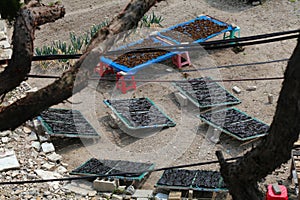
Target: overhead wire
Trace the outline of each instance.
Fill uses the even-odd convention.
[[[295,30],[281,32],[277,32],[266,34],[236,38],[232,39],[220,40],[210,41],[195,43],[182,44],[178,44],[167,46],[156,46],[144,48],[132,49],[125,49],[115,50],[109,51],[104,53],[103,56],[110,55],[114,55],[126,53],[130,50],[131,53],[135,53],[150,52],[165,50],[172,51],[190,51],[202,49],[210,50],[217,49],[227,48],[241,46],[245,46],[259,44],[274,42],[284,40],[298,38],[300,34],[295,34],[293,35],[276,38],[250,42],[245,42],[246,41],[255,40],[272,37],[279,36],[296,33],[300,32],[299,28]],[[70,55],[51,55],[33,56],[32,61],[54,60],[67,59],[78,59],[83,54],[74,54]],[[11,59],[7,59],[5,60],[0,60],[0,64],[7,64]],[[246,43],[238,43],[240,42],[244,42]]]

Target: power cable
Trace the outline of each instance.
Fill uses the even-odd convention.
[[[239,46],[245,46],[259,44],[274,42],[284,40],[291,39],[299,37],[299,34],[271,39],[252,42],[238,43],[239,42],[254,40],[271,37],[290,34],[292,33],[296,33],[300,32],[298,28],[297,30],[294,30],[282,32],[277,32],[268,34],[264,34],[252,36],[236,38],[233,39],[219,40],[204,42],[189,44],[183,44],[167,46],[158,46],[145,48],[121,50],[115,50],[104,53],[103,55],[109,55],[124,54],[130,50],[131,53],[154,52],[163,50],[174,51],[189,51],[203,49],[209,50],[227,48]],[[33,56],[32,61],[54,60],[65,59],[78,59],[83,54],[75,54],[71,55],[55,55]],[[0,64],[7,64],[10,60],[9,58],[5,60],[0,60]]]
[[[219,163],[218,159],[213,161],[195,163],[183,165],[179,165],[171,167],[166,167],[149,170],[146,170],[138,172],[117,173],[111,174],[92,175],[86,176],[81,176],[64,178],[50,179],[40,179],[21,181],[12,181],[0,182],[0,185],[11,185],[16,184],[21,185],[19,184],[39,183],[51,182],[64,181],[69,181],[76,180],[89,179],[102,178],[118,176],[135,175],[139,175],[144,173],[148,173],[161,171],[175,169],[192,167],[197,166],[201,166],[206,165]],[[227,159],[224,160],[229,161],[240,159],[244,156],[238,156],[240,157],[235,157]]]
[[[234,64],[228,65],[222,65],[213,67],[199,68],[194,69],[180,70],[179,72],[183,73],[184,72],[204,71],[209,70],[217,69],[228,68],[239,67],[255,65],[260,65],[273,63],[280,62],[288,61],[290,59],[286,58],[283,58],[285,59],[280,59],[268,61],[257,62],[247,63]],[[32,78],[44,78],[55,79],[60,78],[60,76],[42,75],[35,75],[29,74],[25,77]],[[168,72],[171,73],[178,73],[176,72]],[[147,75],[149,74],[148,72]],[[100,80],[100,77],[99,78]]]

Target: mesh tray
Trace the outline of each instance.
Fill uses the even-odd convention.
[[[174,170],[165,170],[164,172],[158,181],[155,185],[155,187],[157,187],[167,189],[189,190],[206,191],[216,192],[223,191],[228,191],[219,172],[215,171],[201,170],[194,170],[176,169]],[[208,184],[207,180],[215,179],[216,178],[218,179],[216,183]],[[184,178],[179,177],[184,175]]]
[[[262,137],[268,134],[269,125],[268,125],[261,121],[255,118],[250,116],[236,108],[229,108],[225,109],[215,111],[208,112],[198,115],[199,118],[206,123],[237,139],[243,141],[252,139]],[[226,116],[231,113],[232,117]],[[242,133],[245,136],[241,136]]]
[[[50,108],[39,114],[41,115],[36,118],[41,122],[41,123],[43,127],[49,135],[58,136],[69,137],[92,138],[99,137],[99,135],[81,113],[81,112],[77,110],[65,109],[58,109]]]
[[[212,107],[221,106],[235,105],[241,103],[241,101],[227,90],[219,84],[216,82],[209,82],[213,80],[209,77],[202,77],[198,78],[192,79],[187,79],[186,82],[176,82],[172,84],[183,94],[196,106],[200,108],[208,108]]]
[[[136,98],[132,99],[126,99],[108,100],[104,100],[104,103],[112,110],[128,129],[134,130],[153,129],[165,127],[173,127],[177,124],[174,121],[155,105],[153,101],[148,98]],[[142,107],[140,102],[144,102]]]
[[[155,167],[153,163],[147,163],[135,162],[119,160],[104,160],[93,158],[92,158],[87,161],[75,169],[70,172],[71,175],[108,175],[112,174],[127,173],[125,172],[129,173],[123,176],[108,176],[108,178],[113,178],[127,180],[137,180],[139,181],[143,179],[148,173],[148,172],[133,174],[129,174],[132,173],[144,171],[151,170]]]

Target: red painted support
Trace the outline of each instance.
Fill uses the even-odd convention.
[[[100,62],[99,62],[97,66],[95,67],[94,71],[98,73],[100,76],[101,77],[105,75],[106,74],[112,74],[114,73],[114,69],[108,65],[104,63]]]
[[[187,66],[191,65],[190,57],[189,56],[188,52],[183,52],[181,53],[176,55],[172,57],[173,64],[174,64],[180,69],[183,67],[181,66],[189,65]]]
[[[116,86],[118,90],[119,88],[124,95],[128,90],[132,89],[135,90],[136,88],[136,83],[134,79],[134,75],[128,76],[125,75],[125,76],[118,72],[116,76],[117,76],[117,81]]]

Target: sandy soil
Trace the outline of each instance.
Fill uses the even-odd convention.
[[[79,143],[67,145],[60,148],[58,153],[62,154],[70,170],[92,157],[150,162],[154,162],[159,167],[191,163],[216,159],[215,150],[222,150],[226,157],[237,156],[241,155],[258,142],[242,143],[224,134],[220,138],[220,143],[216,145],[206,140],[206,136],[211,130],[195,116],[200,111],[194,107],[180,108],[176,102],[173,93],[176,89],[168,83],[155,83],[139,84],[137,90],[123,95],[116,90],[112,82],[98,84],[98,81],[91,81],[89,87],[74,96],[71,101],[79,104],[72,105],[68,104],[59,105],[55,107],[70,107],[80,110],[96,129],[102,138],[93,142],[82,140],[83,146]],[[271,0],[260,6],[250,6],[236,0],[229,1],[221,0],[204,0],[200,1],[192,0],[170,0],[159,4],[151,10],[149,14],[153,11],[158,15],[163,16],[164,20],[162,24],[166,27],[192,19],[201,14],[206,14],[231,24],[237,24],[241,29],[241,36],[247,36],[295,29],[299,28],[300,3],[298,1],[293,3],[287,0]],[[132,97],[146,96],[150,98],[177,123],[176,127],[171,128],[158,132],[151,137],[141,138],[135,138],[128,135],[119,129],[114,129],[108,126],[110,109],[106,108],[102,102],[103,99]],[[88,30],[90,26],[111,18],[119,12],[126,4],[127,0],[109,1],[89,0],[85,1],[63,0],[67,13],[64,18],[54,23],[43,26],[36,34],[35,47],[41,47],[57,39],[68,41],[69,32],[82,33]],[[208,52],[201,56],[195,52],[191,53],[193,68],[231,64],[256,62],[286,58],[290,56],[296,44],[296,39],[280,42],[246,47],[244,52],[236,54],[229,49]],[[231,91],[232,86],[239,86],[242,90],[241,94],[235,94],[242,102],[237,108],[269,124],[271,124],[281,86],[281,81],[234,82],[224,83],[224,87]],[[227,79],[272,77],[282,76],[287,62],[280,62],[271,64],[232,68],[215,71],[209,71],[190,73],[191,78],[206,75]],[[167,62],[162,64],[158,64],[140,72],[137,78],[182,79],[182,74]],[[282,168],[273,173],[263,184],[271,183],[277,180],[282,180],[292,188],[291,182],[286,178],[289,174],[289,164],[284,164]],[[154,173],[145,184],[143,188],[153,188],[161,173]],[[37,79],[28,81],[34,86],[40,87],[49,82]],[[272,94],[274,98],[274,104],[268,104],[268,94]],[[247,86],[257,86],[257,91],[246,91]],[[208,165],[200,168],[218,169],[218,165]],[[172,68],[172,72],[165,71]]]

